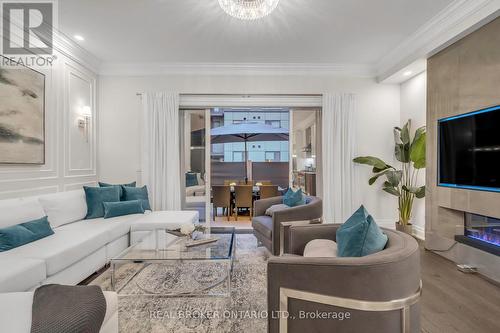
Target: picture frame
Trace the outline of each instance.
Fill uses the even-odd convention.
[[[46,81],[45,74],[0,55],[0,165],[16,164],[21,165],[45,165],[45,97]]]

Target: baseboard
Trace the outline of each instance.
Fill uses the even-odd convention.
[[[425,240],[425,228],[420,226],[414,225],[413,224],[413,228],[412,232],[413,236],[421,240]]]

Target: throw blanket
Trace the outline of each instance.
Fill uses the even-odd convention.
[[[35,290],[33,300],[31,333],[99,333],[106,311],[106,301],[102,291],[99,286],[75,286],[53,285],[44,285]]]

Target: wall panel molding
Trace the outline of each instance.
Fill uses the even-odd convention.
[[[84,186],[97,186],[97,182],[94,180],[95,181],[83,182],[66,184],[63,186],[63,190],[66,191],[76,190],[81,188]]]
[[[96,123],[95,118],[96,102],[95,98],[96,92],[96,77],[85,69],[77,65],[72,60],[66,60],[64,64],[64,75],[65,89],[63,106],[64,104],[64,151],[65,155],[64,162],[64,177],[76,176],[96,175],[96,151],[95,147],[96,137]],[[78,154],[78,147],[75,147],[72,134],[76,133],[78,140],[84,140],[87,135],[88,144],[88,154],[84,160],[88,163],[88,167],[74,167],[72,161],[73,154]],[[88,134],[84,133],[73,116],[73,114],[79,112],[77,109],[87,105],[92,109],[93,114],[90,120],[90,127]],[[86,84],[85,91],[79,90],[76,88],[77,83]],[[83,148],[87,150],[87,145],[84,144]],[[80,141],[80,148],[82,148],[81,143]]]
[[[38,187],[34,187],[18,190],[4,191],[0,191],[0,200],[4,199],[24,197],[55,193],[59,191],[59,187],[55,185],[53,186]]]
[[[96,95],[97,75],[88,69],[85,64],[81,64],[56,51],[57,59],[51,68],[33,68],[44,73],[46,78],[45,101],[45,145],[46,165],[0,165],[0,199],[44,194],[78,188],[86,184],[95,185],[97,181],[96,140]],[[77,155],[80,149],[72,147],[68,135],[68,130],[77,128],[77,124],[70,124],[68,114],[79,101],[77,97],[70,101],[71,85],[67,75],[72,75],[86,83],[85,95],[93,113],[89,142],[90,146],[88,154],[79,157],[84,165],[89,168],[70,168],[68,156],[70,152]]]

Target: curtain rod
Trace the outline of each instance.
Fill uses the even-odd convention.
[[[178,95],[191,96],[223,96],[242,97],[263,96],[305,96],[309,97],[313,96],[319,97],[323,95],[321,94],[248,94],[244,95],[240,94],[196,94],[186,93],[184,94],[180,94]],[[137,96],[141,96],[144,94],[142,93],[137,92],[136,94]]]

